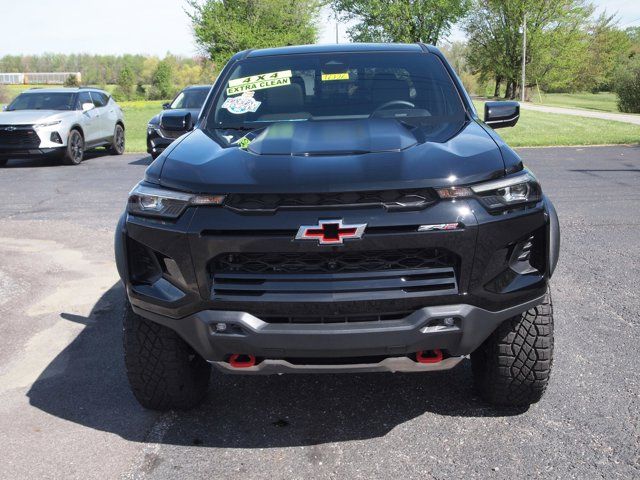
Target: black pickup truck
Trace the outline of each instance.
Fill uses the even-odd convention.
[[[520,106],[514,102],[487,102],[482,121],[454,71],[436,47],[420,44],[353,44],[326,46],[299,46],[240,52],[222,70],[191,132],[171,144],[148,168],[143,180],[132,190],[116,232],[116,262],[127,293],[124,333],[125,360],[132,391],[143,406],[154,409],[192,408],[206,396],[213,364],[220,372],[250,374],[345,372],[425,372],[450,369],[470,357],[475,385],[485,401],[500,405],[526,405],[540,400],[549,379],[553,345],[553,315],[548,283],[559,256],[559,224],[555,210],[532,173],[492,129],[516,125]],[[166,111],[161,120],[165,129],[191,127],[186,113]]]

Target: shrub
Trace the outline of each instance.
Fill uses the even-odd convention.
[[[152,85],[147,91],[147,98],[150,100],[166,100],[170,97],[168,96],[163,96],[163,93],[156,87]]]
[[[5,85],[1,84],[0,85],[0,105],[2,104],[9,103],[10,99],[10,95],[8,89]]]
[[[142,83],[138,83],[136,87],[136,100],[145,100],[147,97],[147,92],[145,87]]]
[[[80,85],[77,76],[73,74],[71,74],[65,79],[64,83],[64,87],[79,87]]]
[[[614,90],[618,97],[618,108],[621,112],[632,113],[640,113],[640,55],[636,55],[621,65],[616,71],[614,78]]]

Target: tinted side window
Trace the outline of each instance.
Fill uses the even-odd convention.
[[[92,99],[89,93],[90,92],[81,92],[78,94],[78,98],[76,104],[76,109],[81,110],[84,103],[93,103]]]
[[[107,103],[108,102],[108,98],[105,94],[98,92],[91,92],[91,96],[93,100],[94,105],[98,108],[100,107],[104,107]]]

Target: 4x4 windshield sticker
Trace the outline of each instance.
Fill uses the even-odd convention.
[[[233,114],[244,114],[250,112],[252,113],[257,111],[261,104],[261,102],[254,99],[254,91],[248,91],[237,97],[228,97],[222,105],[221,107]]]
[[[349,80],[349,72],[346,72],[342,73],[322,73],[321,77],[322,81],[328,81],[345,80]]]
[[[284,71],[274,72],[257,75],[230,80],[228,84],[227,94],[229,96],[251,91],[288,85],[289,86],[292,74],[291,70],[286,70]]]

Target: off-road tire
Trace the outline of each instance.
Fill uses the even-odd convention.
[[[134,312],[127,300],[124,315],[124,342],[125,364],[129,382],[135,397],[143,407],[155,410],[167,410],[171,409],[186,410],[197,406],[206,396],[210,378],[211,366],[200,356],[173,330],[145,319]]]
[[[551,296],[548,291],[543,303],[520,315],[511,318],[502,323],[496,330],[471,356],[473,376],[476,389],[484,400],[495,405],[521,407],[530,405],[540,400],[547,386],[551,372],[553,348],[553,310]]]
[[[116,124],[112,143],[109,148],[110,155],[120,155],[124,154],[125,150],[125,133],[124,129],[121,124]]]
[[[70,131],[67,141],[67,145],[62,158],[63,163],[70,165],[77,165],[81,163],[84,157],[85,146],[84,139],[80,131],[76,129]]]

